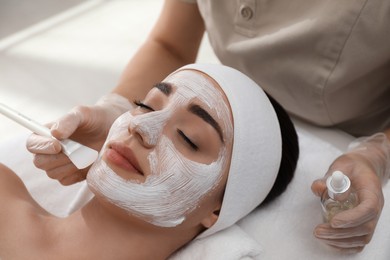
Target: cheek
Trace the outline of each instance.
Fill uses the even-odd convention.
[[[108,140],[112,139],[112,138],[126,134],[128,134],[128,127],[133,117],[130,113],[131,112],[127,112],[123,114],[115,120],[110,129],[107,139]]]
[[[148,157],[152,171],[143,183],[131,182],[123,179],[108,167],[103,161],[94,164],[87,176],[87,182],[93,190],[98,193],[112,203],[125,210],[145,220],[158,226],[169,227],[177,226],[181,223],[191,214],[197,214],[206,199],[214,199],[219,190],[224,179],[222,172],[225,164],[224,150],[216,161],[209,164],[203,164],[191,161],[182,156],[175,148],[171,141],[162,135],[161,141],[156,147],[154,151],[150,153]]]
[[[217,187],[223,176],[222,171],[226,163],[224,152],[221,153],[217,160],[209,164],[205,164],[192,161],[182,156],[180,152],[178,152],[172,142],[167,138],[163,136],[156,150],[152,152],[148,158],[151,166],[151,171],[152,175],[157,177],[171,192],[171,194],[187,200],[189,205],[200,201],[201,197],[206,194],[211,190]]]

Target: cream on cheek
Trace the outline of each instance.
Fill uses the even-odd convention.
[[[193,98],[196,92],[203,93],[207,89],[213,88],[206,96],[201,98],[203,102],[211,106],[220,106],[217,99],[221,97],[212,85],[194,84],[194,80],[198,84],[199,78],[189,80],[191,88],[184,81],[173,83],[179,87],[172,95],[169,105],[160,111],[133,116],[129,112],[122,115],[114,124],[110,132],[108,140],[114,139],[123,134],[129,124],[139,130],[151,145],[155,146],[148,158],[150,165],[151,172],[143,183],[124,179],[119,176],[101,159],[93,165],[87,177],[88,184],[97,192],[119,207],[155,225],[165,227],[174,227],[185,221],[185,216],[195,209],[204,195],[211,191],[220,181],[222,177],[222,171],[226,163],[227,153],[226,149],[222,148],[216,161],[209,164],[204,164],[192,161],[184,157],[175,147],[170,139],[161,134],[163,127],[176,108],[185,105]],[[227,116],[226,124],[228,128],[221,127],[228,130],[227,140],[232,137],[232,126],[229,116],[224,111],[220,116]],[[220,110],[228,109],[222,101],[225,108]]]

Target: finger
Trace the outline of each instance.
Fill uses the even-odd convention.
[[[325,192],[326,188],[326,179],[324,178],[320,179],[318,179],[313,182],[311,186],[312,193],[319,197],[321,197],[324,192]]]
[[[373,230],[371,222],[366,224],[358,227],[350,228],[333,228],[329,225],[325,226],[326,225],[321,225],[317,226],[314,232],[314,234],[317,238],[324,239],[343,239],[353,237],[362,236],[366,236],[366,235],[370,236]]]
[[[77,107],[72,110],[72,111],[65,115],[55,122],[51,128],[51,132],[53,136],[59,139],[65,139],[70,137],[75,131],[79,126],[83,119],[83,115],[79,112]]]
[[[364,248],[364,246],[360,246],[362,247],[348,248],[337,248],[339,251],[345,254],[354,254],[362,252]]]
[[[330,223],[332,227],[337,228],[341,228],[356,227],[362,225],[362,224],[377,218],[378,214],[379,216],[381,206],[378,197],[373,193],[367,190],[367,194],[364,195],[364,200],[359,203],[356,207],[339,213],[334,216]]]
[[[77,171],[70,175],[65,176],[65,177],[60,180],[59,180],[62,185],[67,186],[77,183],[86,179],[86,173],[83,172],[85,171]]]
[[[28,137],[26,144],[26,148],[32,153],[39,154],[56,154],[60,152],[62,148],[60,143],[58,140],[48,137],[41,136],[39,135],[33,134]]]
[[[347,248],[347,249],[364,247],[367,243],[368,244],[366,237],[367,236],[361,236],[359,237],[355,237],[347,239],[319,239],[322,241],[326,244],[328,245],[342,249]]]
[[[35,154],[33,161],[35,166],[46,171],[56,168],[57,168],[64,165],[71,164],[71,162],[68,157],[65,154],[61,153],[57,153],[59,154],[49,155]]]
[[[51,169],[46,171],[47,174],[49,178],[55,179],[61,182],[61,181],[69,176],[71,176],[77,174],[78,170],[72,163],[67,163],[69,164],[62,165],[56,168]]]
[[[344,254],[355,254],[360,252],[363,251],[363,250],[365,246],[361,246],[349,248],[345,248],[332,245],[328,244],[325,241],[324,243],[333,249],[338,251]]]

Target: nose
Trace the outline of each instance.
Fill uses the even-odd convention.
[[[167,119],[166,113],[157,112],[144,114],[142,115],[134,116],[130,122],[128,128],[129,133],[133,135],[146,147],[150,148],[154,147],[157,143],[159,139],[162,134],[163,129]]]
[[[138,124],[134,124],[132,121],[128,126],[128,130],[129,134],[135,137],[139,142],[140,143],[144,146],[148,148],[152,148],[152,146],[146,140],[143,133],[140,130],[140,128]]]

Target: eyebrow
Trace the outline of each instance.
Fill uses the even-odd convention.
[[[188,109],[190,112],[198,116],[207,123],[211,125],[217,132],[222,143],[224,143],[224,141],[221,128],[217,121],[204,109],[198,105],[194,104],[192,104]],[[153,86],[158,89],[167,96],[171,95],[172,89],[172,85],[168,83],[162,82],[158,83]]]
[[[172,91],[172,87],[171,84],[166,83],[162,82],[158,83],[153,86],[158,89],[167,96],[169,96],[170,95]]]
[[[194,104],[192,104],[188,109],[190,112],[198,116],[202,119],[207,123],[211,125],[217,132],[219,136],[222,143],[224,143],[223,135],[222,134],[222,130],[219,124],[218,123],[208,112],[198,105]]]

